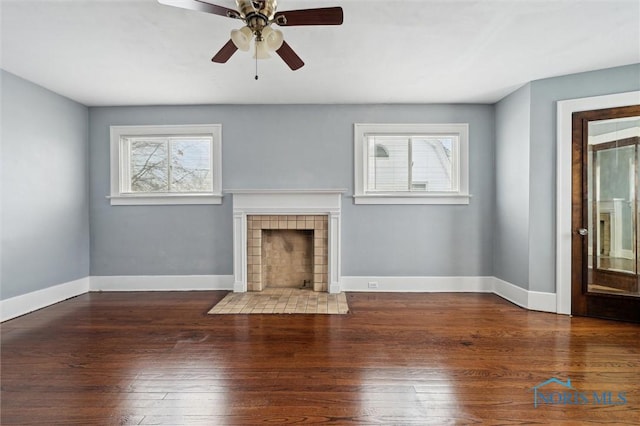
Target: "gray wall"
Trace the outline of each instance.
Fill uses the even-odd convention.
[[[528,289],[529,273],[529,160],[531,86],[527,84],[500,101],[496,106],[496,199],[494,229],[494,276],[523,288]]]
[[[0,299],[5,299],[89,276],[89,266],[88,169],[88,108],[0,69],[2,95],[1,166],[2,186]]]
[[[221,206],[111,206],[105,197],[109,192],[109,125],[222,123],[223,129],[223,187],[228,189],[251,188],[348,188],[343,202],[342,275],[492,276],[493,263],[492,238],[494,195],[494,122],[493,107],[488,105],[386,105],[366,106],[348,105],[262,105],[243,106],[216,106],[134,107],[90,108],[91,250],[91,275],[232,274],[232,229],[231,196],[226,195]],[[470,190],[473,195],[469,206],[374,206],[353,204],[353,125],[357,122],[415,122],[438,123],[468,122],[470,126]]]
[[[231,196],[218,206],[111,206],[105,197],[109,192],[109,125],[221,123],[223,127],[223,187],[228,188],[348,188],[343,201],[342,272],[344,276],[496,276],[528,290],[555,292],[555,206],[556,100],[640,90],[640,64],[617,68],[534,81],[495,105],[239,105],[152,107],[113,107],[87,108],[2,71],[2,281],[0,299],[8,298],[90,275],[121,275],[232,274]],[[470,205],[456,206],[353,205],[353,123],[379,122],[470,123],[470,181],[472,197]]]
[[[556,101],[640,90],[640,64],[626,66],[534,81],[496,103],[496,224],[494,275],[530,291],[555,292],[556,174],[556,105]]]

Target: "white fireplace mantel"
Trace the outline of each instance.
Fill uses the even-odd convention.
[[[247,215],[306,215],[315,214],[328,216],[328,288],[330,293],[337,293],[341,292],[340,283],[340,243],[341,201],[346,189],[240,189],[223,191],[233,195],[233,235],[234,257],[234,292],[247,292]]]

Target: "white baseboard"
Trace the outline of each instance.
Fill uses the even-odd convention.
[[[206,290],[233,290],[233,285],[234,279],[233,275],[164,275],[160,276],[91,276],[90,291],[183,291]]]
[[[495,277],[493,277],[494,283],[493,293],[517,305],[530,310],[549,312],[557,312],[556,297],[556,293],[551,293],[532,291],[527,290],[505,281]]]
[[[80,279],[57,285],[0,301],[0,321],[6,321],[65,300],[88,292],[90,287],[90,277],[86,277]]]
[[[517,305],[522,307],[527,308],[529,296],[528,291],[520,287],[498,278],[494,277],[493,282],[493,293]]]
[[[513,303],[526,309],[549,312],[556,312],[556,294],[525,290],[515,285],[494,277],[377,277],[343,276],[341,280],[341,290],[355,292],[359,291],[374,292],[460,292],[493,293]],[[369,283],[372,283],[378,287],[369,287]]]
[[[382,277],[342,276],[341,281],[340,290],[345,291],[406,292],[491,292],[493,289],[493,277]],[[378,287],[370,287],[368,283],[372,283]]]
[[[541,311],[546,312],[557,313],[557,300],[556,293],[529,291],[528,305],[526,308],[530,310]]]
[[[234,290],[234,275],[180,275],[178,276],[92,276],[0,301],[0,321],[5,321],[91,291],[167,291]],[[331,291],[372,292],[456,292],[493,293],[526,309],[549,312],[556,312],[556,294],[525,290],[515,285],[494,277],[378,277],[342,276],[339,289],[333,287]],[[374,283],[378,287],[370,288],[368,283]]]

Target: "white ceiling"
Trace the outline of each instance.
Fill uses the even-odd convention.
[[[230,30],[242,26],[239,20],[158,4],[156,0],[0,0],[2,19],[2,68],[86,105],[329,103],[493,103],[527,82],[543,78],[640,62],[640,0],[279,0],[279,11],[341,5],[345,14],[343,26],[281,27],[287,41],[306,63],[302,69],[292,72],[278,56],[259,62],[259,81],[254,81],[255,63],[248,52],[238,52],[224,65],[209,61],[228,39]],[[218,5],[235,8],[233,0],[211,0]]]

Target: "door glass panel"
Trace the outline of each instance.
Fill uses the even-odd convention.
[[[608,120],[589,121],[589,139],[587,167],[588,232],[588,292],[610,293],[640,296],[638,274],[640,262],[638,254],[640,245],[638,239],[639,204],[638,197],[638,142],[640,138],[640,117],[632,117]]]

